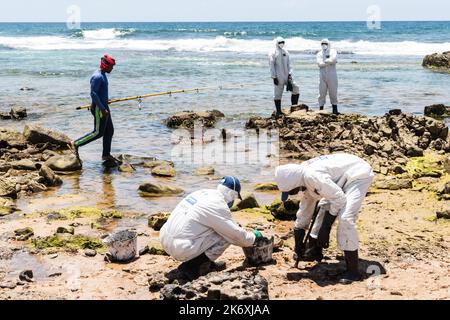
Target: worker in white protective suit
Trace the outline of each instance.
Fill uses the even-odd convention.
[[[294,81],[292,77],[292,69],[291,69],[289,52],[284,49],[285,41],[282,37],[275,38],[275,50],[269,53],[269,62],[271,75],[274,85],[274,100],[277,118],[283,114],[281,110],[281,102],[283,91],[286,86],[287,90],[292,92],[291,99],[291,104],[297,106],[300,94],[299,87]]]
[[[338,114],[338,80],[336,68],[337,60],[337,52],[334,48],[333,50],[328,39],[323,39],[321,43],[321,50],[317,53],[316,60],[320,70],[319,98],[318,98],[320,110],[323,110],[326,102],[326,97],[328,92],[331,101],[333,114]]]
[[[177,268],[191,281],[213,270],[219,270],[224,267],[224,263],[216,263],[215,260],[231,245],[243,247],[251,247],[257,238],[263,237],[260,231],[247,232],[233,221],[230,210],[235,199],[240,198],[241,185],[237,178],[230,176],[225,176],[216,189],[205,189],[194,192],[189,195],[180,202],[171,214],[169,218],[160,231],[160,240],[165,251],[176,260],[184,262]]]
[[[337,246],[344,251],[347,270],[340,280],[341,283],[350,283],[361,279],[358,269],[358,257],[359,241],[356,222],[360,208],[373,179],[373,172],[371,167],[366,161],[356,156],[342,153],[317,157],[300,164],[290,164],[277,167],[275,174],[278,187],[282,193],[282,201],[286,201],[289,196],[304,191],[294,228],[295,246],[295,256],[296,260],[319,261],[323,258],[322,249],[329,247],[329,237],[332,225],[337,217],[339,221],[337,229]],[[319,212],[309,237],[306,248],[304,246],[305,231],[311,222],[317,202],[319,207]]]

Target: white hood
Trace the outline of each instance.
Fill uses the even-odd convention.
[[[303,165],[295,164],[288,164],[286,165],[278,166],[275,171],[275,179],[279,189],[282,192],[287,192],[304,185],[303,173]]]

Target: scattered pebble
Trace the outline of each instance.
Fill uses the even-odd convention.
[[[23,270],[19,275],[19,279],[23,281],[31,282],[35,281],[33,279],[33,271],[31,270]]]
[[[85,249],[84,251],[84,255],[88,257],[95,257],[97,255],[97,251],[93,249]]]

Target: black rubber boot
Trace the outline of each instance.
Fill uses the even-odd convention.
[[[280,117],[280,116],[284,115],[281,109],[281,100],[274,100],[275,105],[276,109],[276,117]]]
[[[178,269],[188,280],[192,281],[196,279],[201,276],[205,275],[211,271],[213,262],[203,253],[202,254],[188,261],[182,263],[178,268]]]
[[[325,110],[324,109],[324,106],[320,106],[319,109],[321,111]]]
[[[298,229],[294,228],[294,234],[295,246],[294,250],[295,254],[294,255],[294,259],[298,261],[299,260],[302,258],[304,251],[304,245],[303,243],[305,235],[305,230],[303,229]]]
[[[332,113],[336,115],[337,115],[341,114],[338,112],[338,106],[336,105],[332,105]]]
[[[299,97],[301,95],[297,94],[292,94],[291,97],[291,105],[298,105]]]
[[[320,262],[323,258],[323,252],[322,248],[318,246],[317,241],[317,239],[313,238],[310,236],[307,243],[305,252],[303,258],[304,261],[315,261]]]
[[[357,281],[361,281],[361,275],[359,272],[359,265],[358,250],[354,251],[344,251],[345,259],[347,267],[347,270],[340,279],[338,283],[345,284],[350,284],[353,282]]]
[[[320,230],[318,234],[317,242],[318,246],[322,247],[323,248],[328,248],[329,246],[329,240],[331,229],[333,224],[336,219],[336,216],[331,215],[328,210],[326,211],[324,216]]]

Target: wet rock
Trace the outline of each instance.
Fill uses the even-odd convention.
[[[439,219],[450,219],[450,209],[446,209],[448,210],[444,210],[436,212],[436,217]]]
[[[129,164],[121,164],[118,169],[120,172],[131,173],[135,171],[135,167],[134,169],[133,165]]]
[[[56,131],[36,125],[26,125],[24,129],[23,134],[28,143],[33,144],[48,143],[57,147],[61,149],[68,149],[71,143],[71,139],[66,135]]]
[[[246,209],[255,208],[259,207],[259,205],[254,194],[248,193],[243,193],[242,196],[242,200],[238,199],[236,199],[232,208],[232,211],[236,211]]]
[[[405,154],[409,157],[419,157],[423,156],[423,149],[417,146],[409,146]]]
[[[172,196],[181,194],[183,191],[182,189],[174,186],[163,185],[155,183],[149,182],[145,182],[147,183],[144,183],[139,186],[139,190],[143,193],[144,196],[156,196],[154,197],[163,196]]]
[[[245,271],[239,272],[214,272],[201,277],[191,282],[184,284],[167,284],[160,290],[161,299],[166,300],[202,300],[206,299],[225,300],[269,300],[268,287],[268,283],[266,279],[260,275]]]
[[[205,167],[201,167],[196,170],[195,175],[200,175],[198,176],[207,175],[214,175],[215,171],[215,169],[213,167],[209,166]]]
[[[65,234],[63,233],[72,234],[73,236],[75,229],[74,231],[74,227],[58,227],[56,231],[57,234]]]
[[[412,179],[406,178],[399,178],[391,176],[388,176],[384,177],[377,177],[374,182],[373,184],[375,188],[380,189],[394,190],[407,189],[411,189],[412,187]]]
[[[30,227],[25,227],[27,228],[23,228],[14,230],[14,233],[17,241],[25,241],[32,237],[34,234],[34,232],[32,228]]]
[[[400,109],[392,109],[388,111],[388,114],[391,115],[397,116],[402,114],[402,110]]]
[[[33,171],[37,169],[37,167],[36,163],[29,159],[23,159],[21,160],[12,162],[11,165],[13,169],[20,170],[33,170]]]
[[[275,200],[268,208],[273,216],[277,219],[282,220],[295,220],[296,218],[296,214],[299,208],[300,201],[297,199],[289,199],[283,203],[281,200]]]
[[[62,184],[63,182],[61,178],[52,171],[54,170],[50,169],[47,165],[41,165],[41,167],[39,171],[39,174],[41,178],[41,182],[47,186],[51,187],[54,186],[58,186]]]
[[[450,106],[446,106],[443,104],[437,104],[433,105],[427,106],[424,108],[424,115],[427,116],[435,118],[440,118],[445,116],[450,115]]]
[[[97,251],[93,249],[85,249],[83,252],[86,257],[95,257],[97,255]]]
[[[58,155],[60,156],[55,156],[48,159],[44,164],[54,171],[69,172],[81,170],[82,166],[82,165],[79,160],[75,155]]]
[[[152,159],[154,160],[147,160],[142,163],[143,167],[152,169],[158,166],[165,165],[172,166],[173,168],[174,164],[172,161],[162,160]]]
[[[157,246],[151,246],[150,248],[149,246],[148,254],[153,255],[159,255],[166,256],[168,255],[161,247]]]
[[[170,213],[166,212],[160,212],[150,216],[148,219],[148,226],[158,232],[167,221],[170,215]]]
[[[21,281],[32,282],[34,281],[33,276],[34,278],[33,271],[31,270],[24,270],[19,274],[19,278]]]
[[[300,111],[304,110],[305,111],[309,111],[309,106],[308,106],[304,104],[298,104],[300,105],[295,105],[291,106],[290,111],[290,113],[297,112],[295,111]]]
[[[36,89],[29,87],[23,87],[19,89],[21,90],[19,91],[33,91]]]
[[[274,191],[278,190],[278,187],[276,183],[274,182],[270,182],[268,183],[260,183],[256,185],[255,186],[254,190],[257,191]]]
[[[194,128],[194,123],[199,122],[205,127],[209,128],[213,127],[220,118],[224,117],[223,113],[217,110],[210,111],[198,112],[188,111],[178,112],[170,117],[165,121],[166,125],[171,128],[186,128],[190,129]]]
[[[3,120],[10,120],[12,117],[10,113],[2,112],[0,112],[0,119]]]
[[[19,120],[23,119],[27,117],[27,112],[26,108],[22,107],[12,107],[10,113],[12,119]]]
[[[156,166],[151,170],[151,174],[155,176],[168,177],[173,177],[177,174],[176,173],[175,169],[171,166],[167,164],[163,164]]]
[[[444,70],[450,70],[450,51],[442,53],[436,53],[429,55],[425,56],[422,65],[427,68],[433,69]]]

